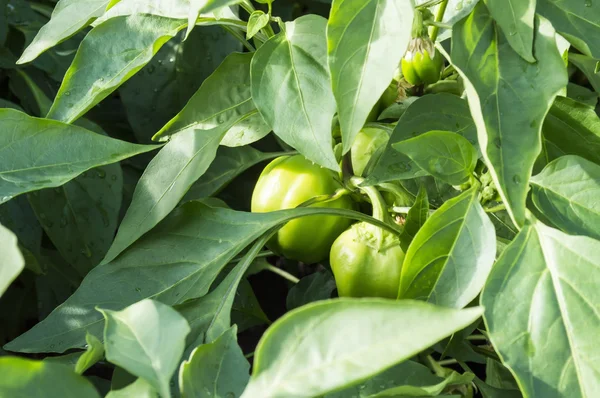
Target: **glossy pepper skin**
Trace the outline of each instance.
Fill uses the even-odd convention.
[[[364,127],[357,135],[351,149],[351,158],[354,174],[362,177],[372,156],[381,148],[385,148],[386,145],[389,139],[388,133],[383,129],[372,127]]]
[[[363,222],[355,224],[338,237],[331,248],[330,257],[330,264],[335,277],[339,297],[377,297],[393,299],[397,298],[399,288],[401,271],[405,255],[400,246],[397,238],[387,231],[379,230],[383,237],[381,244],[377,242],[375,231],[378,227]]]
[[[312,163],[301,155],[279,157],[265,167],[257,182],[252,196],[251,207],[252,212],[268,212],[293,208],[318,195],[332,195],[343,186],[335,179],[335,173]],[[267,247],[273,251],[287,258],[309,263],[316,263],[327,258],[331,246],[334,241],[351,223],[351,219],[335,216],[323,216],[319,215],[299,218],[291,221],[281,228],[273,238],[267,243]],[[323,207],[349,209],[354,209],[354,203],[347,195],[332,201],[315,204],[310,207]]]
[[[432,84],[438,82],[441,76],[444,64],[444,59],[440,52],[436,50],[434,44],[426,37],[418,37],[413,39],[409,45],[408,49],[401,62],[402,72],[405,80],[409,83],[413,85]]]

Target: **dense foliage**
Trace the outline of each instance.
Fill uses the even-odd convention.
[[[600,398],[600,1],[587,0],[0,0],[0,345],[0,397],[219,397],[224,398],[373,397]]]

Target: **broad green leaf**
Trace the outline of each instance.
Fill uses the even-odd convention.
[[[215,157],[219,144],[227,128],[227,124],[212,130],[189,130],[173,137],[156,156],[152,159],[138,183],[134,192],[132,201],[119,228],[116,238],[102,262],[106,263],[112,260],[139,238],[155,226],[174,209],[194,182],[200,178],[208,168]]]
[[[395,397],[411,396],[424,397],[440,397],[444,391],[452,386],[470,384],[474,378],[474,374],[469,372],[469,373],[460,374],[454,371],[449,371],[448,375],[436,384],[432,385],[420,386],[404,385],[390,388],[380,392],[371,396],[372,398]]]
[[[581,54],[569,53],[569,61],[575,65],[579,69],[583,72],[596,92],[600,93],[600,74],[597,70],[598,60]]]
[[[5,356],[0,358],[0,372],[2,376],[0,380],[0,397],[35,397],[88,398],[101,398],[94,387],[87,379],[77,374],[66,366],[59,364],[22,358]]]
[[[590,0],[577,1],[567,0],[537,0],[537,13],[551,21],[556,31],[569,40],[577,49],[586,54],[600,59],[600,42],[596,39],[600,33],[600,3]]]
[[[198,18],[203,13],[207,13],[218,10],[227,6],[236,4],[241,2],[243,0],[189,0],[188,29],[187,28],[186,38],[190,34],[195,25]]]
[[[516,238],[503,253],[494,267],[481,296],[481,303],[485,308],[484,319],[492,342],[503,362],[515,376],[525,397],[564,398],[594,397],[600,395],[600,363],[594,359],[600,356],[600,349],[595,341],[600,332],[600,300],[598,288],[600,284],[600,258],[600,242],[588,237],[567,235],[544,225],[538,221],[532,221],[527,223]]]
[[[269,24],[270,20],[270,15],[265,13],[260,10],[255,10],[250,16],[248,20],[248,29],[246,35],[246,39],[250,39],[256,35],[259,31]]]
[[[286,301],[286,306],[288,310],[291,310],[316,301],[329,299],[336,288],[335,279],[329,270],[321,270],[303,278],[289,290]]]
[[[250,64],[253,57],[252,53],[234,53],[229,55],[217,69],[202,84],[183,109],[160,130],[152,139],[157,140],[163,140],[174,134],[181,134],[193,130],[206,130],[213,129],[226,123],[236,122],[229,130],[221,143],[228,146],[244,146],[262,138],[271,131],[258,113],[252,99],[252,94],[250,84]]]
[[[144,143],[149,142],[152,136],[181,111],[203,82],[222,62],[232,52],[241,50],[241,43],[224,29],[218,26],[208,26],[197,30],[183,42],[183,31],[166,43],[145,67],[132,77],[118,90],[127,112],[127,117],[139,142]],[[229,86],[223,83],[219,88],[223,90]],[[213,92],[213,102],[218,96]],[[206,104],[212,106],[212,101]]]
[[[423,185],[420,185],[418,193],[415,202],[407,214],[403,230],[400,236],[400,243],[402,250],[406,253],[411,243],[419,231],[423,227],[429,216],[429,201],[427,191]]]
[[[235,294],[240,282],[256,256],[273,234],[272,232],[267,232],[253,244],[251,249],[246,253],[244,257],[228,274],[215,289],[205,296],[195,300],[191,300],[176,308],[184,316],[191,328],[191,332],[189,337],[185,354],[186,359],[191,354],[191,350],[200,345],[213,342],[231,326],[231,315]]]
[[[73,295],[36,326],[5,346],[6,350],[22,352],[62,352],[71,348],[82,348],[85,344],[85,335],[87,331],[97,337],[102,336],[103,317],[93,309],[98,305],[111,310],[120,310],[145,298],[155,299],[169,305],[180,304],[192,299],[204,296],[217,276],[226,265],[246,247],[268,230],[297,217],[320,214],[335,214],[363,221],[372,221],[373,219],[361,213],[346,210],[319,208],[301,208],[271,213],[244,213],[222,208],[211,208],[200,202],[189,202],[180,207],[158,226],[136,242],[116,259],[107,264],[96,266],[86,277]]]
[[[486,376],[485,381],[490,386],[502,389],[515,390],[519,389],[518,385],[510,371],[503,365],[498,361],[487,357],[485,372]]]
[[[271,322],[261,307],[251,285],[247,279],[242,279],[235,294],[234,301],[231,308],[231,324],[237,325],[239,333],[240,333],[254,326],[266,324],[270,324]]]
[[[86,172],[66,184],[56,188],[35,191],[28,195],[30,203],[42,225],[47,235],[65,259],[76,268],[82,278],[103,259],[110,246],[116,231],[123,193],[123,178],[120,164],[112,164],[93,169]]]
[[[30,117],[23,113],[10,109],[0,109],[0,130],[11,134],[0,134],[0,204],[14,196],[36,190],[60,186],[84,172],[95,167],[114,163],[138,154],[150,151],[157,148],[156,146],[133,144],[105,137],[79,127],[49,120]]]
[[[149,62],[163,44],[176,35],[185,25],[185,21],[149,15],[133,15],[133,16],[113,18],[92,29],[81,43],[74,60],[66,74],[56,97],[47,117],[71,123],[105,98]]]
[[[36,255],[40,250],[42,238],[42,229],[28,201],[25,196],[20,196],[0,205],[0,223],[13,232],[16,236],[20,245]]]
[[[103,343],[99,340],[95,336],[90,334],[86,334],[86,339],[87,345],[86,350],[78,359],[75,366],[75,373],[82,374],[88,369],[104,357],[104,347]]]
[[[445,337],[467,326],[482,314],[481,308],[456,310],[410,300],[397,301],[380,299],[354,299],[345,298],[317,302],[301,307],[286,314],[271,326],[262,337],[256,349],[252,378],[242,398],[263,397],[311,397],[323,395],[367,379],[407,359]]]
[[[567,97],[593,108],[598,104],[599,94],[591,90],[586,87],[578,85],[574,83],[569,82],[567,89]]]
[[[100,310],[106,319],[104,334],[107,360],[121,367],[134,375],[144,379],[156,389],[162,397],[170,397],[169,381],[176,369],[184,349],[185,338],[190,329],[185,319],[170,307],[159,302],[151,300],[143,300],[120,311]]]
[[[337,104],[339,121],[341,128],[344,154],[349,151],[357,134],[364,125],[370,112],[389,85],[410,41],[414,14],[412,2],[404,0],[333,0],[327,27],[327,54],[332,86]]]
[[[600,166],[577,156],[564,156],[550,163],[540,174],[533,177],[531,181],[532,197],[535,206],[556,226],[567,233],[575,235],[585,235],[593,238],[600,239],[600,181]]]
[[[93,23],[94,27],[99,25],[110,19],[122,16],[128,16],[138,14],[146,14],[182,20],[187,19],[188,12],[190,5],[190,0],[120,0]]]
[[[445,387],[451,380],[436,376],[432,372],[429,368],[419,363],[409,360],[407,360],[359,384],[332,394],[327,394],[324,398],[346,398],[350,397],[363,398],[369,398],[377,396],[387,396],[378,394],[389,390],[392,391],[391,396],[405,398],[409,396],[432,396],[427,394],[427,390],[431,390],[436,386]],[[392,390],[398,386],[401,390],[398,394],[394,395]],[[452,372],[450,378],[455,379],[456,375]]]
[[[285,31],[274,36],[266,42],[255,52],[251,65],[252,98],[265,121],[273,129],[274,133],[286,143],[299,151],[307,158],[322,166],[335,170],[339,169],[332,147],[332,121],[336,107],[327,70],[326,37],[326,19],[315,15],[306,15],[286,24]]]
[[[479,390],[483,398],[522,398],[523,396],[518,389],[502,389],[495,387],[491,386],[480,379],[475,377],[473,381]]]
[[[367,179],[368,185],[392,180],[413,178],[426,175],[410,158],[393,149],[392,144],[415,137],[433,130],[451,131],[459,134],[468,140],[473,145],[477,145],[477,132],[466,101],[454,95],[444,93],[423,96],[412,103],[400,119],[394,130],[386,148]]]
[[[222,398],[237,397],[241,395],[249,379],[249,370],[250,366],[237,343],[237,328],[233,326],[225,332],[212,343],[201,345],[194,350],[189,359],[181,364],[179,371],[179,384],[182,396],[192,398]]]
[[[224,187],[236,177],[251,167],[264,161],[273,159],[286,154],[283,152],[273,152],[263,153],[250,146],[245,146],[232,148],[221,146],[217,151],[216,157],[204,174],[193,184],[182,200],[185,201],[203,199],[218,193]]]
[[[556,96],[567,84],[567,76],[564,62],[557,48],[554,29],[547,20],[537,17],[534,45],[537,63],[531,64],[522,58],[512,49],[503,33],[497,29],[485,5],[479,3],[468,17],[454,26],[452,38],[452,62],[464,78],[471,111],[477,126],[480,146],[497,188],[515,224],[520,227],[525,219],[528,184],[535,161],[541,150],[540,134],[543,120],[548,112]]]
[[[543,166],[555,159],[567,155],[576,155],[600,165],[600,119],[593,109],[574,100],[558,96],[543,124],[543,146],[540,158]]]
[[[26,48],[18,62],[20,64],[30,62],[37,58],[41,53],[71,37],[84,28],[96,18],[103,14],[109,2],[108,0],[60,0],[54,9],[50,21],[40,29],[32,43]]]
[[[106,396],[106,398],[133,398],[131,397],[140,398],[157,398],[158,396],[155,389],[146,381],[144,379],[138,378],[135,382],[121,389],[115,390],[111,390]]]
[[[399,293],[399,298],[413,298],[426,300],[432,303],[453,308],[461,308],[467,305],[479,294],[485,283],[495,259],[496,247],[495,230],[489,218],[479,203],[479,195],[477,186],[444,203],[423,225],[408,248],[402,269]]]
[[[3,295],[11,283],[16,279],[23,269],[25,265],[25,261],[18,247],[17,237],[8,229],[1,224],[0,225],[0,297]]]
[[[451,185],[460,185],[469,182],[473,175],[474,170],[477,163],[477,152],[471,143],[465,138],[456,133],[444,131],[432,131],[413,138],[396,143],[392,145],[394,149],[406,155],[418,166],[429,174]]]
[[[484,0],[492,17],[499,25],[512,48],[523,58],[529,62],[536,62],[533,53],[534,27],[534,23],[536,8],[536,0]]]

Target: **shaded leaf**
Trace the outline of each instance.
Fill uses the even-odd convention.
[[[448,307],[461,308],[467,305],[478,295],[486,281],[495,259],[496,243],[494,227],[480,204],[478,191],[475,187],[457,197],[446,202],[434,213],[429,218],[417,234],[408,249],[402,269],[399,293],[399,298],[417,298]]]
[[[179,372],[179,384],[182,395],[191,398],[207,398],[211,397],[220,398],[239,397],[248,382],[250,366],[237,343],[237,329],[234,325],[213,342],[199,346],[192,353],[189,359],[181,364]]]
[[[139,378],[133,383],[123,388],[116,390],[111,390],[109,394],[105,398],[129,398],[133,397],[138,398],[157,398],[158,396],[156,391],[148,382],[143,379]]]
[[[132,374],[144,379],[156,389],[164,397],[170,397],[169,383],[171,376],[176,369],[184,349],[185,336],[189,333],[190,329],[185,319],[170,307],[159,302],[151,300],[143,300],[120,311],[100,310],[106,319],[104,334],[107,360],[123,368]]]
[[[471,180],[477,161],[477,152],[473,146],[469,141],[458,134],[452,132],[440,131],[432,131],[410,139],[401,141],[392,145],[394,149],[407,155],[418,166],[429,174],[451,185],[460,185],[468,182]]]
[[[531,221],[526,224],[515,239],[505,250],[494,267],[481,296],[481,304],[485,306],[484,319],[492,342],[504,363],[515,376],[524,396],[573,398],[597,396],[600,392],[600,364],[593,359],[600,355],[598,346],[593,342],[600,330],[600,299],[598,289],[600,282],[599,262],[600,242],[587,237],[570,236],[548,227],[537,221]]]
[[[103,343],[94,336],[90,334],[86,334],[86,338],[87,346],[86,351],[82,353],[77,362],[75,366],[75,373],[82,374],[97,362],[101,360],[104,356],[104,347]]]
[[[18,247],[17,238],[12,232],[0,224],[0,296],[2,296],[12,282],[16,279],[23,269],[25,265],[25,261]]]
[[[326,39],[326,28],[327,20],[322,17],[314,15],[306,15],[286,24],[286,30],[272,37],[257,50],[252,60],[251,69],[252,98],[265,121],[284,142],[301,152],[305,157],[322,166],[335,170],[339,169],[332,147],[332,121],[336,107],[327,70]]]
[[[272,325],[263,336],[256,350],[252,378],[242,397],[312,397],[325,394],[371,377],[398,363],[407,359],[441,339],[473,322],[483,311],[479,308],[457,310],[434,306],[430,304],[409,300],[398,301],[379,299],[350,299],[346,298],[316,302],[289,312]]]
[[[600,181],[600,166],[577,156],[564,156],[552,162],[538,175],[531,179],[532,197],[535,206],[556,226],[567,233],[577,235],[586,235],[596,239],[600,239]]]
[[[429,216],[429,203],[427,191],[424,185],[420,185],[418,193],[415,202],[407,214],[403,230],[400,236],[400,243],[402,250],[406,253],[411,243],[418,232],[426,222]]]
[[[536,6],[536,0],[484,0],[487,6],[491,15],[497,22],[504,33],[508,42],[514,50],[523,58],[529,62],[536,62],[533,53],[534,25]]]
[[[357,134],[364,125],[370,112],[389,85],[410,41],[414,14],[412,2],[392,0],[333,0],[327,27],[327,53],[333,91],[337,104],[339,121],[341,128],[344,153],[349,151]]]
[[[10,109],[0,109],[0,130],[12,132],[9,134],[0,134],[0,203],[20,194],[45,188],[58,187],[93,167],[114,163],[132,156],[153,150],[156,146],[132,144],[102,136],[79,127],[49,120],[30,117],[23,113]]]
[[[480,145],[496,186],[516,226],[522,225],[525,219],[527,190],[534,163],[541,150],[540,134],[543,120],[548,112],[556,96],[567,84],[567,76],[564,62],[557,48],[554,29],[547,20],[537,17],[534,45],[538,62],[532,65],[515,53],[504,34],[496,28],[485,5],[479,3],[468,17],[454,26],[452,38],[452,63],[463,76],[472,113],[477,126]]]
[[[90,31],[82,42],[72,63],[66,74],[56,97],[47,117],[71,123],[105,98],[149,62],[163,44],[176,35],[185,25],[184,21],[149,15],[133,15],[126,17],[119,17],[108,20]]]
[[[303,306],[312,302],[329,299],[336,288],[335,280],[331,272],[325,270],[321,270],[303,278],[289,290],[286,301],[286,306],[288,310],[291,310]]]

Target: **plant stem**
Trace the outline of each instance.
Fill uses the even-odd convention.
[[[480,347],[481,346],[471,345],[472,349],[476,352],[482,355],[498,361],[500,361],[500,359],[498,355],[494,352]]]
[[[457,360],[455,359],[449,359],[445,360],[442,360],[438,361],[438,364],[441,366],[445,366],[455,364],[457,363]]]
[[[445,0],[441,2],[435,18],[435,22],[440,23],[444,20],[443,19],[448,3],[448,0]],[[430,37],[433,42],[435,42],[438,36],[440,27],[435,25],[434,25],[432,29]]]
[[[248,42],[244,36],[239,32],[227,26],[223,25],[222,27],[233,36],[237,39],[243,44],[245,48],[252,52],[256,51],[256,50],[252,44]]]
[[[279,268],[272,265],[269,265],[265,267],[265,269],[274,273],[295,284],[297,284],[300,280],[296,277],[285,271]]]
[[[483,335],[471,335],[467,337],[466,340],[475,341],[487,341],[487,337]]]
[[[255,353],[256,352],[250,352],[252,353],[245,354],[244,357],[248,359],[249,358],[253,357]]]
[[[422,9],[429,8],[439,4],[445,0],[431,0],[418,6],[417,8]]]
[[[346,195],[351,193],[350,191],[344,188],[342,188],[337,190],[334,194],[330,195],[319,195],[312,198],[304,202],[296,207],[308,207],[314,204],[319,203],[323,203],[333,201],[338,199]]]
[[[493,213],[501,211],[506,210],[506,208],[504,204],[500,204],[500,205],[494,207],[488,208],[484,208],[485,212],[488,213]]]

